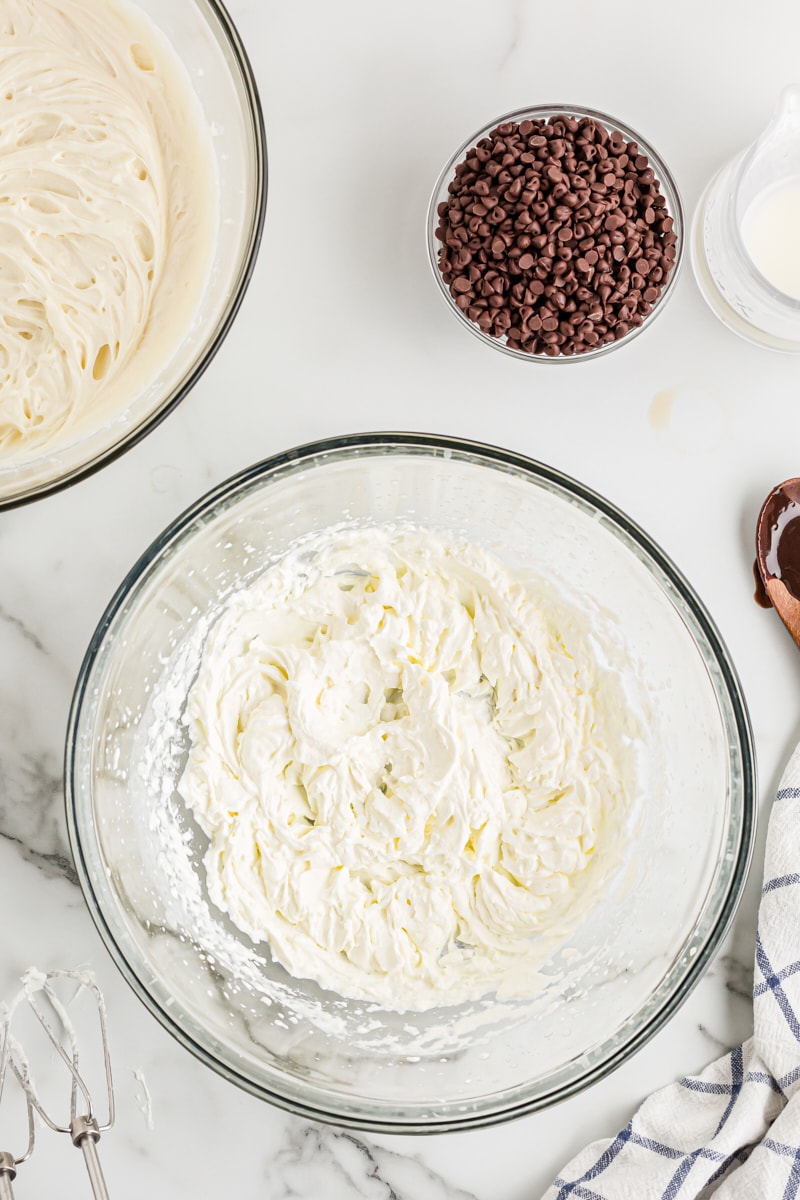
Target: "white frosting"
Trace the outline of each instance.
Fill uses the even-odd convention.
[[[111,0],[3,0],[0,11],[0,463],[46,449],[80,433],[87,420],[96,426],[127,405],[175,348],[195,308],[210,260],[215,189],[209,138],[187,74],[172,48],[140,11],[116,6]]]
[[[534,976],[535,943],[568,936],[608,874],[589,866],[596,857],[612,859],[626,819],[623,758],[632,724],[589,636],[568,606],[553,607],[534,582],[521,579],[477,546],[428,531],[376,527],[324,535],[298,546],[230,601],[208,638],[186,710],[192,749],[178,789],[211,841],[205,860],[210,898],[252,939],[266,942],[289,972],[350,997],[372,1000],[387,1008],[421,1010],[478,996]]]

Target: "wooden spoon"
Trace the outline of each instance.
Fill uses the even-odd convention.
[[[800,478],[793,478],[779,485],[770,492],[761,509],[756,525],[756,560],[758,575],[763,586],[763,595],[756,595],[760,603],[773,606],[796,643],[800,648]]]

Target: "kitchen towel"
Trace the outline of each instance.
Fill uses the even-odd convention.
[[[650,1096],[616,1138],[591,1144],[571,1161],[547,1191],[543,1200],[708,1200],[791,1200],[800,1194],[800,745],[790,760],[774,802],[768,829],[764,879],[758,917],[753,995],[754,1035],[697,1076],[686,1077]]]

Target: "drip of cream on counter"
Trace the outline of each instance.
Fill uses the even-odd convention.
[[[168,42],[140,11],[105,0],[4,0],[0,14],[0,399],[0,465],[53,448],[108,420],[124,409],[175,350],[195,310],[210,262],[216,189],[209,135],[186,71]]]
[[[578,613],[545,603],[535,587],[478,546],[430,531],[374,527],[322,534],[297,546],[248,588],[232,596],[209,635],[187,707],[191,748],[178,790],[211,841],[205,859],[209,896],[252,940],[263,942],[290,973],[352,998],[371,1000],[388,1009],[421,1011],[502,990],[514,975],[518,986],[537,940],[566,939],[609,874],[595,860],[611,859],[623,838],[630,800],[623,787],[635,724]]]

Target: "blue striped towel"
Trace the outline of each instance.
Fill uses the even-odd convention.
[[[786,769],[770,818],[765,859],[765,878],[759,910],[755,957],[754,1036],[695,1076],[687,1077],[659,1091],[646,1100],[627,1126],[612,1139],[593,1143],[575,1157],[547,1191],[543,1200],[708,1200],[792,1200],[800,1195],[800,904],[800,745]]]

